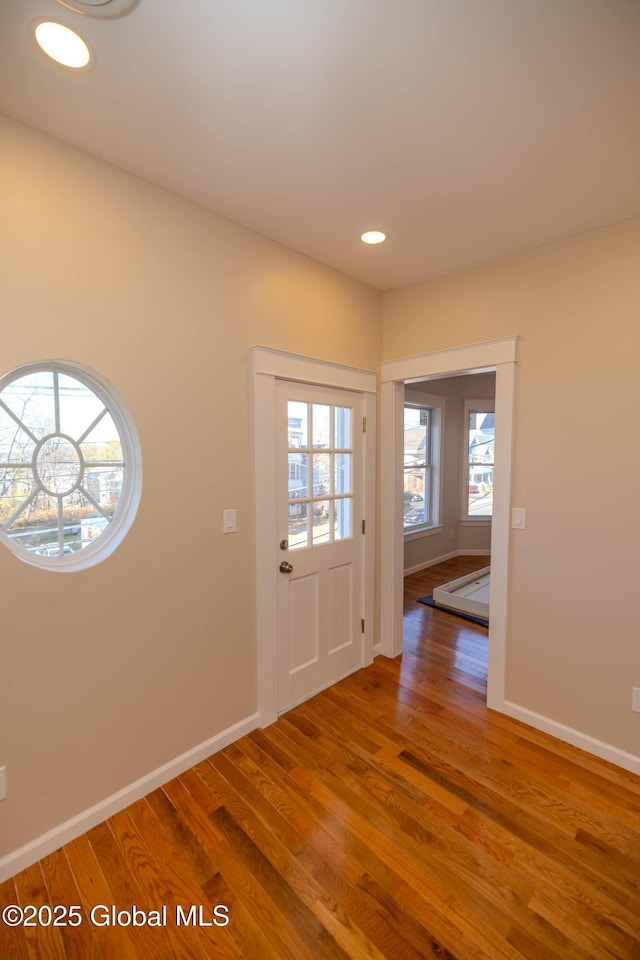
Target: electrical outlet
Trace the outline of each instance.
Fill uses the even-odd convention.
[[[640,688],[634,687],[632,690],[632,710],[636,712],[640,712]]]
[[[0,800],[5,799],[7,795],[6,780],[6,769],[3,765],[0,768]]]

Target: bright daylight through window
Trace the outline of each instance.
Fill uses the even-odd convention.
[[[404,406],[404,526],[406,534],[428,527],[435,527],[438,523],[439,504],[438,491],[439,482],[438,471],[440,456],[440,432],[441,410],[438,406],[411,403]]]
[[[0,538],[15,554],[28,563],[49,569],[72,570],[91,566],[109,555],[121,541],[134,519],[140,496],[141,476],[139,443],[133,422],[119,397],[105,381],[78,364],[54,362],[25,366],[0,379]]]
[[[305,548],[353,537],[354,467],[353,409],[348,407],[298,401],[288,401],[288,485],[289,549]]]
[[[467,468],[468,489],[465,500],[467,519],[491,518],[493,510],[493,490],[495,430],[493,406],[468,402],[465,406],[465,416],[467,428],[467,447],[468,451]]]

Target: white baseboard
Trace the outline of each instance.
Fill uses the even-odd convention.
[[[441,563],[458,556],[487,556],[491,551],[476,549],[461,549],[453,551],[430,560],[411,567],[404,570],[405,577],[437,564]]]
[[[453,558],[459,555],[459,551],[456,550],[406,569],[404,571],[404,577],[432,566]]]
[[[546,717],[510,701],[504,701],[502,708],[502,712],[535,728],[551,735],[561,740],[633,773],[640,774],[640,757],[622,750],[612,745],[592,737],[580,731]]]
[[[255,713],[191,749],[37,838],[0,859],[0,884],[57,849],[62,845],[75,839],[93,827],[159,787],[209,756],[257,728],[259,723],[259,714]]]

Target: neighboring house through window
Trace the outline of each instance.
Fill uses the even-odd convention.
[[[404,417],[404,455],[403,460],[404,482],[404,525],[405,535],[432,532],[440,529],[441,497],[440,473],[442,456],[444,398],[407,390],[405,394]]]
[[[465,404],[464,419],[465,426],[464,437],[465,453],[463,459],[463,521],[491,522],[493,510],[494,444],[495,438],[494,405],[493,400],[466,400]]]

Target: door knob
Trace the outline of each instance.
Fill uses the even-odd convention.
[[[279,566],[280,573],[288,574],[292,572],[293,568],[292,564],[287,561],[283,561]]]

